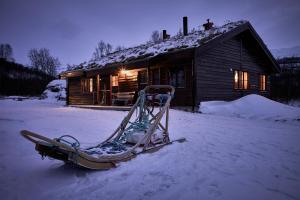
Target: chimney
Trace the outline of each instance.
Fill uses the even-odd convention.
[[[168,32],[165,30],[163,30],[163,40],[169,39],[170,37],[170,35],[166,33]]]
[[[183,34],[184,36],[188,35],[188,19],[185,15],[183,18]]]
[[[210,22],[208,18],[207,20],[207,23],[204,23],[203,26],[205,31],[210,30],[213,26],[213,22]]]

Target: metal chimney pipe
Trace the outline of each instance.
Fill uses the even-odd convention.
[[[187,16],[184,16],[183,19],[183,34],[184,36],[188,35],[188,20]]]
[[[163,30],[163,40],[167,39],[167,31],[165,30]]]

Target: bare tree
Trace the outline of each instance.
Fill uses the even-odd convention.
[[[178,33],[177,31],[176,36],[181,37],[179,36],[183,36],[182,28],[179,28]]]
[[[39,49],[31,49],[28,54],[28,56],[31,62],[31,65],[36,69],[44,72],[47,74],[54,76],[56,75],[56,70],[60,63],[58,59],[50,55],[49,49],[43,48]]]
[[[107,43],[105,47],[105,54],[107,55],[112,52],[112,45],[108,43]]]
[[[115,49],[115,51],[120,51],[126,48],[123,46],[118,45]]]
[[[13,50],[10,44],[0,44],[0,58],[3,58],[8,61],[14,61],[13,56]]]
[[[107,43],[105,43],[102,39],[97,45],[94,52],[92,58],[93,56],[93,60],[99,60],[104,56],[109,55],[107,54],[111,53],[113,48],[111,44]]]
[[[156,30],[152,32],[151,37],[151,41],[155,43],[157,43],[161,41],[161,37],[159,33],[160,32]]]
[[[96,60],[100,60],[102,56],[103,57],[105,54],[105,50],[106,46],[105,42],[101,40],[99,43],[98,41],[98,43],[93,54],[93,59]]]

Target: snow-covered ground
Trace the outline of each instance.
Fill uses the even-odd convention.
[[[106,171],[91,171],[66,166],[62,162],[48,159],[42,160],[34,149],[34,145],[20,136],[19,131],[23,129],[28,129],[52,138],[67,134],[71,134],[85,144],[94,144],[106,138],[119,124],[126,112],[91,110],[65,107],[62,102],[50,103],[44,100],[32,100],[16,101],[0,99],[0,199],[7,199],[142,199],[229,199],[273,199],[300,199],[300,122],[296,120],[279,121],[254,118],[248,119],[231,116],[223,116],[211,114],[190,113],[181,111],[171,110],[170,115],[170,133],[172,140],[185,136],[188,142],[169,145],[152,154],[141,154],[136,158],[120,164],[117,168]]]
[[[295,100],[290,100],[287,104],[291,106],[298,107],[300,107],[300,99],[293,99]]]

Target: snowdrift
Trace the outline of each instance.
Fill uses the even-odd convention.
[[[300,108],[290,106],[276,102],[259,95],[251,94],[230,102],[220,101],[215,101],[201,102],[199,107],[199,111],[206,114],[212,114],[226,116],[231,116],[244,118],[255,119],[260,119],[281,120],[285,121],[286,120],[300,120]]]
[[[41,96],[41,99],[43,99],[51,101],[55,100],[58,101],[65,101],[66,99],[66,80],[52,80],[46,87],[46,89]]]

